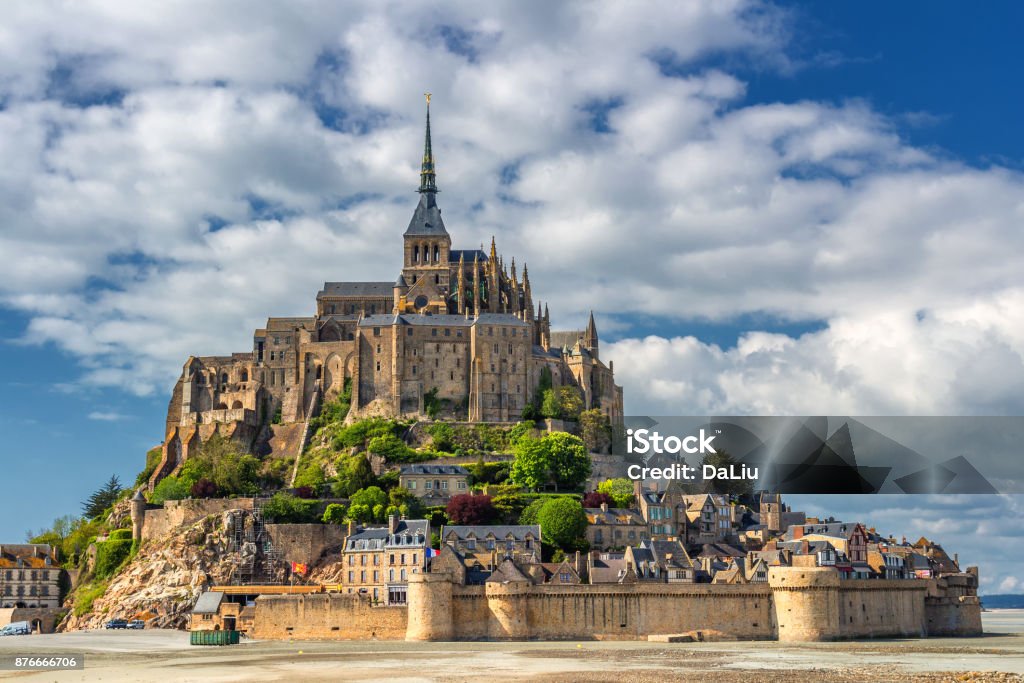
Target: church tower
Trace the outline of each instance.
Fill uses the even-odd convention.
[[[427,95],[426,125],[424,151],[421,165],[419,193],[420,200],[407,229],[404,234],[404,255],[402,275],[409,288],[407,294],[408,307],[412,311],[430,310],[439,313],[447,313],[447,303],[450,273],[449,263],[451,240],[444,225],[436,199],[438,192],[432,151],[430,121],[430,94]]]

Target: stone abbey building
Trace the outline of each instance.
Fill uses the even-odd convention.
[[[413,416],[425,414],[425,397],[449,408],[454,418],[478,422],[517,421],[546,368],[554,385],[577,387],[587,408],[598,408],[614,421],[622,416],[622,389],[614,383],[613,363],[600,360],[598,334],[592,317],[583,331],[551,332],[549,309],[534,300],[528,269],[500,256],[493,238],[489,249],[454,249],[439,208],[431,141],[428,97],[425,143],[420,177],[419,200],[402,240],[402,267],[395,278],[378,282],[326,282],[317,296],[314,316],[271,319],[254,333],[252,351],[226,356],[190,356],[175,386],[168,409],[163,461],[152,476],[151,485],[171,472],[215,431],[254,447],[267,437],[267,424],[303,424],[321,404],[351,387],[351,417],[382,416]]]

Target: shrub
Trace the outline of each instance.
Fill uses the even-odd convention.
[[[316,462],[311,462],[299,470],[294,481],[294,486],[297,488],[308,489],[311,493],[305,496],[299,496],[305,498],[312,498],[325,485],[326,479],[321,465]]]
[[[214,482],[206,478],[202,478],[195,482],[191,488],[191,495],[195,498],[209,498],[214,497],[217,493],[217,487]]]
[[[582,441],[577,437],[561,432],[555,432],[538,439],[521,439],[515,448],[515,459],[510,470],[510,479],[516,484],[535,490],[552,481],[560,488],[576,488],[584,482],[591,472],[590,458]]]
[[[373,437],[369,442],[368,450],[372,453],[383,456],[387,462],[401,462],[405,461],[409,458],[412,451],[403,440],[393,434],[386,434],[379,436]]]
[[[322,522],[326,524],[343,524],[346,518],[346,509],[344,505],[333,503],[328,505],[323,514],[322,518]]]
[[[582,504],[584,508],[599,508],[602,504],[606,504],[610,507],[616,507],[614,499],[608,493],[591,492],[584,495]]]
[[[537,515],[537,520],[541,527],[543,540],[564,550],[574,550],[585,533],[587,525],[587,519],[580,502],[570,497],[559,497],[547,500],[540,508]]]
[[[167,476],[158,483],[151,494],[149,501],[155,504],[162,504],[168,500],[178,500],[186,498],[191,494],[191,485],[187,486],[175,476]]]
[[[448,503],[446,509],[447,516],[456,524],[472,525],[487,524],[493,521],[496,515],[496,510],[489,495],[479,495],[461,494],[452,497]]]
[[[129,528],[123,528],[121,529],[116,529],[112,531],[108,534],[108,540],[132,540],[132,530]]]
[[[424,403],[424,409],[427,415],[431,419],[435,419],[439,413],[441,408],[441,402],[437,397],[439,389],[434,387],[425,392],[423,397]]]
[[[372,509],[368,506],[364,504],[352,504],[349,509],[349,517],[359,522],[368,522],[372,521],[372,515],[373,517]]]
[[[106,579],[114,575],[123,563],[129,556],[133,544],[130,539],[110,540],[96,545],[95,576],[99,579]]]
[[[547,501],[547,499],[539,498],[533,501],[523,509],[519,519],[519,524],[526,525],[531,525],[538,524],[538,518],[540,510]]]
[[[634,485],[632,481],[626,478],[613,478],[601,482],[597,487],[597,492],[610,496],[614,502],[616,507],[624,508],[628,508],[632,506],[634,502]]]
[[[387,495],[378,486],[371,486],[360,490],[353,494],[350,501],[353,507],[357,505],[365,505],[372,511],[377,505],[384,506],[388,503]]]
[[[278,523],[309,523],[320,521],[317,511],[320,501],[312,500],[304,500],[286,493],[277,493],[264,505],[263,512],[268,519]]]
[[[83,587],[77,591],[74,602],[74,608],[73,612],[76,617],[80,617],[92,611],[93,603],[104,594],[107,587],[106,582],[98,582]]]
[[[587,448],[592,452],[604,453],[610,446],[612,439],[612,430],[609,418],[597,408],[585,411],[579,414],[579,423],[581,436]]]
[[[436,423],[427,430],[431,437],[431,442],[432,448],[436,450],[449,452],[453,450],[454,446],[455,432],[451,425],[444,423]]]
[[[333,447],[337,450],[354,447],[366,448],[368,440],[378,436],[390,435],[395,436],[403,428],[400,424],[392,420],[387,420],[380,418],[374,418],[356,422],[338,431],[332,442]]]
[[[311,499],[315,498],[315,492],[313,488],[309,486],[297,486],[294,491],[295,496],[301,499]]]

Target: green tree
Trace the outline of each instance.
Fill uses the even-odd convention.
[[[349,509],[349,517],[356,521],[365,523],[372,521],[373,512],[371,508],[364,504],[352,504]]]
[[[346,509],[344,505],[333,503],[328,505],[323,514],[322,521],[325,524],[334,524],[338,525],[343,523],[346,518]]]
[[[584,482],[591,472],[591,464],[589,455],[581,439],[563,432],[558,432],[545,435],[540,439],[522,439],[515,447],[515,457],[510,470],[510,478],[515,484],[536,490],[551,482],[562,488],[577,488]]]
[[[539,511],[548,500],[545,498],[537,498],[524,508],[519,518],[519,524],[524,525],[534,525],[539,523],[538,519]]]
[[[119,479],[116,474],[111,476],[109,480],[97,490],[93,492],[87,500],[82,503],[83,516],[89,519],[95,518],[101,515],[116,502],[122,491],[121,485]]]
[[[579,422],[581,436],[588,449],[592,452],[605,453],[611,444],[612,432],[609,418],[599,409],[594,408],[580,413]]]
[[[580,502],[570,497],[558,497],[547,500],[540,509],[537,516],[542,532],[543,541],[566,550],[574,550],[579,544],[585,533],[587,525],[587,518]]]
[[[510,469],[509,479],[516,484],[531,489],[539,489],[548,483],[550,471],[550,464],[547,450],[541,441],[537,439],[522,439],[514,448],[515,456]]]
[[[555,432],[542,437],[541,442],[547,450],[550,463],[550,469],[552,477],[558,487],[571,489],[580,487],[590,475],[592,466],[588,452],[582,440],[578,437],[562,432]]]
[[[623,508],[630,508],[634,503],[634,485],[632,481],[626,478],[612,478],[599,483],[597,487],[597,492],[607,494],[613,498],[616,507]]]
[[[350,502],[353,507],[357,505],[365,505],[372,511],[376,506],[380,505],[382,509],[388,502],[387,496],[382,489],[376,486],[372,486],[358,491],[351,496]]]
[[[454,447],[455,433],[451,425],[442,422],[436,423],[427,430],[431,437],[431,446],[435,451],[451,452]]]

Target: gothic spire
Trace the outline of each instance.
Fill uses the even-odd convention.
[[[426,101],[426,120],[425,143],[424,151],[421,168],[421,182],[418,192],[423,193],[429,192],[434,193],[438,192],[436,185],[434,162],[432,154],[430,124],[430,112],[429,108],[431,95],[430,93],[425,93]]]
[[[588,322],[583,339],[583,346],[591,350],[597,349],[598,344],[598,335],[596,330],[596,326],[592,310],[591,310]]]

